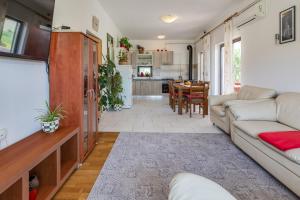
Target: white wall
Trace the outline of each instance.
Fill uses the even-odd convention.
[[[4,128],[8,130],[8,146],[30,135],[40,129],[40,126],[38,122],[33,119],[37,116],[37,109],[44,107],[45,101],[49,99],[49,89],[48,76],[46,72],[46,64],[42,62],[23,60],[11,58],[0,57],[0,92],[1,96],[0,101],[0,129]],[[55,27],[63,25],[71,26],[73,31],[78,31],[86,33],[87,29],[98,37],[102,39],[104,56],[107,51],[106,40],[106,33],[110,33],[115,38],[115,45],[117,42],[117,38],[121,38],[122,34],[97,0],[57,0],[56,2],[53,22],[53,26]],[[92,18],[93,14],[99,18],[100,22],[99,32],[92,31]]]
[[[279,92],[292,91],[300,92],[300,68],[299,64],[300,58],[299,59],[300,45],[300,31],[299,27],[300,17],[300,0],[267,0],[268,9],[268,13],[267,17],[260,21],[259,21],[252,25],[245,27],[242,31],[242,83],[277,89]],[[274,35],[279,32],[279,13],[284,10],[296,4],[296,25],[297,29],[296,42],[289,43],[281,45],[275,43]]]
[[[103,54],[106,58],[107,48],[107,33],[114,37],[114,43],[116,47],[118,39],[122,37],[122,34],[118,28],[104,9],[98,0],[57,0],[55,5],[55,9],[53,23],[53,27],[58,27],[62,25],[70,26],[72,31],[77,31],[86,33],[87,29],[102,40],[102,46]],[[92,29],[92,17],[95,16],[99,18],[99,31],[97,32]],[[117,55],[117,52],[114,53]]]
[[[146,51],[147,50],[156,51],[157,49],[162,50],[160,49],[165,49],[170,51],[174,51],[174,58],[173,65],[163,65],[158,69],[154,69],[153,73],[155,78],[169,78],[178,79],[180,75],[184,78],[182,79],[188,79],[188,53],[187,46],[189,45],[193,45],[193,41],[187,40],[131,40],[130,42],[132,43],[134,48],[136,48],[136,45],[140,45],[144,47]]]
[[[277,89],[279,92],[294,91],[300,91],[300,81],[299,76],[300,72],[299,61],[300,44],[299,40],[300,36],[300,31],[299,27],[300,16],[299,12],[300,4],[300,0],[266,0],[267,8],[267,16],[262,19],[243,27],[240,31],[235,31],[235,37],[241,36],[242,40],[242,80],[242,84],[246,84]],[[275,34],[279,32],[279,13],[284,10],[296,4],[296,34],[296,42],[280,45],[275,43]],[[211,71],[212,93],[217,95],[219,88],[217,81],[219,74],[219,62],[218,58],[219,54],[219,46],[224,40],[224,26],[222,26],[211,33]],[[227,17],[245,7],[255,0],[245,0],[238,4],[228,10],[206,28],[209,30],[227,18]],[[196,43],[197,50],[196,54],[202,50],[200,43]],[[198,61],[194,60],[195,64]]]
[[[5,128],[8,132],[7,141],[8,145],[12,144],[30,135],[34,132],[40,130],[40,124],[34,119],[38,114],[37,109],[44,108],[45,101],[49,99],[49,89],[48,76],[46,70],[46,64],[38,61],[29,61],[0,57],[0,95],[1,93],[0,102],[0,129]],[[2,141],[2,145],[6,143]],[[1,148],[5,146],[0,146]]]

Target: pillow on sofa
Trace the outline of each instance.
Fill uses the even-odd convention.
[[[243,86],[238,94],[237,98],[240,100],[246,100],[263,99],[268,99],[273,98],[275,97],[277,93],[276,91],[272,89],[264,88],[253,86],[246,85],[244,86]]]
[[[259,134],[259,138],[271,145],[282,151],[285,151],[293,149],[300,148],[300,131],[283,131],[281,132],[269,132],[261,133]]]

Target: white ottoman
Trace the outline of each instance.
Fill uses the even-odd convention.
[[[216,183],[203,177],[196,175],[188,173],[180,173],[174,177],[169,186],[170,186],[169,200],[236,200],[232,195],[219,185]]]

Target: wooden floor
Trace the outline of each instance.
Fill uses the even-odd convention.
[[[93,186],[96,179],[111,150],[114,143],[118,136],[118,133],[99,133],[98,137],[99,136],[97,144],[94,149],[83,164],[78,170],[74,172],[61,189],[56,195],[53,199],[56,200],[85,200]]]

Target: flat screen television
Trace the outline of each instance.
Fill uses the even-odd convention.
[[[8,56],[24,58],[36,60],[48,60],[50,41],[55,0],[2,0],[0,3],[0,56]]]

